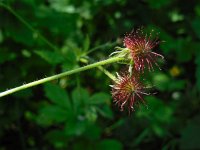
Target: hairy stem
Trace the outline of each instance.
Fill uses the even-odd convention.
[[[55,75],[36,81],[26,84],[23,85],[6,91],[1,93],[0,92],[0,97],[2,97],[8,95],[9,95],[18,91],[19,91],[41,84],[54,80],[64,77],[68,75],[74,74],[80,72],[90,69],[104,65],[112,63],[117,62],[124,60],[124,58],[118,57],[114,57],[98,62],[82,67],[72,70],[68,71]]]
[[[116,78],[113,74],[108,71],[109,70],[104,69],[104,67],[100,66],[96,67],[111,79],[114,81],[116,80]],[[79,61],[83,63],[88,63],[89,60],[84,58],[79,59]],[[91,58],[89,59],[93,61],[93,62],[94,64],[94,60],[92,60]]]

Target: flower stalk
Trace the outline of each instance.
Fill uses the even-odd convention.
[[[41,79],[30,83],[26,84],[23,85],[0,93],[0,97],[1,97],[12,94],[18,91],[19,91],[35,86],[51,81],[67,76],[73,74],[87,70],[101,66],[117,62],[122,61],[125,59],[121,57],[111,57],[111,58],[101,61],[91,64],[85,66],[72,70],[68,71],[55,75]]]

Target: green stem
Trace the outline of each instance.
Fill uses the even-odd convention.
[[[18,91],[19,91],[41,84],[54,80],[64,77],[68,75],[74,74],[80,72],[90,69],[100,66],[105,65],[112,63],[117,62],[124,60],[124,58],[118,57],[114,57],[98,62],[82,67],[62,73],[55,75],[42,79],[26,84],[23,85],[6,91],[1,93],[0,92],[0,97],[2,97],[8,95],[9,95]]]
[[[102,67],[103,66],[100,66],[96,67],[111,79],[114,81],[116,80],[116,77],[111,73],[107,70]],[[82,58],[78,60],[83,63],[88,63],[89,60],[85,58]],[[91,57],[90,60],[92,60]],[[93,61],[94,63],[94,60]]]
[[[103,66],[98,66],[99,71],[100,70],[105,74],[111,79],[114,81],[116,81],[116,77],[111,73],[107,70],[102,67]]]
[[[0,1],[0,6],[4,7],[6,9],[11,13],[22,23],[29,29],[34,33],[36,33],[40,39],[48,45],[53,49],[56,51],[58,50],[57,47],[56,47],[50,42],[41,34],[40,33],[40,32],[35,29],[26,21],[15,11],[10,7],[8,5],[4,4],[1,2]]]

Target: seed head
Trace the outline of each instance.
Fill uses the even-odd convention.
[[[145,87],[143,86],[141,82],[139,82],[138,78],[134,76],[131,76],[127,73],[125,73],[121,75],[121,76],[117,74],[117,78],[114,84],[115,85],[111,85],[112,89],[112,96],[114,100],[115,103],[120,107],[121,111],[123,111],[125,106],[128,108],[129,112],[133,110],[134,110],[134,103],[138,101],[139,100],[145,103],[143,97],[143,95],[149,95],[149,94],[144,92]]]
[[[125,36],[124,41],[123,39],[124,45],[124,46],[130,50],[130,54],[129,56],[134,62],[134,66],[136,70],[140,72],[144,72],[145,67],[147,66],[149,71],[151,71],[153,70],[153,66],[154,64],[159,67],[156,61],[157,56],[158,57],[160,57],[163,59],[165,58],[161,55],[152,51],[152,49],[160,43],[160,41],[157,36],[154,38],[152,37],[153,29],[152,31],[149,35],[143,33],[142,29],[140,29],[140,28],[135,31],[133,31]]]

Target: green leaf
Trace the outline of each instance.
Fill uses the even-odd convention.
[[[101,132],[102,129],[95,124],[92,124],[88,125],[84,134],[87,138],[93,141],[99,139],[100,139],[101,134],[102,130]]]
[[[68,110],[62,108],[58,106],[50,105],[46,106],[45,106],[40,109],[39,116],[37,118],[37,122],[41,125],[47,126],[52,125],[56,123],[61,123],[66,121],[68,116]]]
[[[195,60],[196,66],[197,64],[196,71],[196,80],[197,80],[196,84],[199,91],[200,91],[200,52],[197,52]]]
[[[160,1],[156,0],[150,0],[146,1],[148,2],[151,8],[155,9],[159,9],[165,6],[167,6],[173,1],[171,0],[158,0]]]
[[[73,105],[75,109],[77,109],[82,106],[83,106],[89,102],[89,94],[87,90],[80,87],[76,88],[74,91],[73,89],[72,95]]]
[[[169,83],[168,87],[168,91],[172,91],[185,89],[186,81],[187,80],[171,80]]]
[[[112,139],[104,139],[106,140],[102,140],[97,146],[97,150],[122,150],[123,148],[122,143],[119,142],[119,141]]]
[[[195,7],[195,11],[198,16],[200,16],[200,5],[196,5]]]
[[[100,114],[101,115],[104,117],[111,119],[113,118],[113,112],[109,106],[107,105],[105,105],[101,108],[96,108],[97,110]]]
[[[88,51],[88,50],[90,46],[90,41],[89,36],[86,36],[83,47],[83,50],[84,52]]]
[[[153,81],[157,89],[159,89],[161,91],[168,91],[181,90],[185,88],[186,81],[184,80],[176,80],[171,78],[165,74],[163,73],[158,73],[153,76]]]
[[[76,121],[71,121],[66,124],[64,131],[66,135],[71,136],[78,136],[82,135],[85,131],[87,126],[87,124],[86,120],[74,120]]]
[[[64,61],[64,57],[60,54],[54,51],[39,50],[35,51],[35,52],[38,56],[39,54],[39,56],[50,64],[55,65],[60,63]]]
[[[170,81],[170,79],[166,74],[160,73],[156,74],[153,76],[153,81],[157,89],[159,89],[160,91],[164,91],[168,88],[168,84]]]
[[[16,54],[12,52],[8,52],[1,50],[0,55],[0,64],[1,64],[5,62],[10,61],[16,58]]]
[[[70,34],[74,33],[74,32],[77,28],[77,19],[78,15],[74,14],[60,13],[48,7],[39,7],[35,14],[37,17],[37,22],[39,22],[40,27],[44,27],[51,31],[53,34],[51,35],[57,35],[62,37],[63,35],[66,39],[66,37],[70,37]]]
[[[6,28],[10,29],[5,31],[7,36],[12,38],[15,42],[23,44],[27,46],[33,46],[35,42],[34,35],[34,33],[30,31],[27,27],[24,27],[24,25],[18,22],[15,22],[15,24],[12,24],[8,22],[5,22],[5,24]]]
[[[100,92],[101,93],[97,93],[91,96],[90,99],[90,104],[96,104],[94,105],[100,104],[104,104],[108,103],[106,104],[110,103],[110,95],[106,93]]]
[[[166,136],[167,132],[168,134],[168,128],[167,130],[168,125],[173,123],[174,118],[173,117],[173,108],[165,105],[163,101],[153,96],[149,96],[144,100],[146,100],[148,105],[148,109],[145,108],[147,107],[140,107],[142,108],[138,110],[136,114],[138,116],[136,117],[143,118],[143,116],[146,120],[150,120],[149,121],[147,128],[150,128],[148,129],[153,130],[154,133],[159,136],[162,137]]]
[[[194,31],[195,31],[196,36],[200,39],[200,27],[199,29],[200,23],[200,17],[196,17],[192,22],[192,26]]]
[[[64,51],[65,59],[63,63],[62,64],[62,71],[66,71],[77,68],[78,66],[76,55],[74,51],[72,50],[66,50],[65,53]]]
[[[45,84],[44,88],[46,97],[50,98],[48,99],[50,100],[54,103],[60,106],[61,107],[68,109],[72,108],[71,107],[71,105],[67,92],[63,89],[57,85],[49,83]]]
[[[4,39],[3,34],[1,29],[0,31],[0,43],[2,43]]]
[[[200,149],[200,120],[199,122],[200,118],[200,115],[199,115],[194,118],[194,119],[189,122],[187,126],[183,129],[182,134],[180,141],[180,145],[181,149],[186,150]]]
[[[65,134],[62,130],[52,130],[46,133],[48,134],[45,135],[45,139],[46,139],[52,143],[53,143],[54,147],[57,148],[62,148],[66,146],[68,139],[67,141],[67,136]]]
[[[191,40],[185,39],[179,39],[173,42],[175,42],[174,48],[173,48],[175,51],[177,57],[176,58],[177,61],[183,63],[183,62],[187,62],[191,60],[194,49],[193,48],[193,42],[192,44]]]

